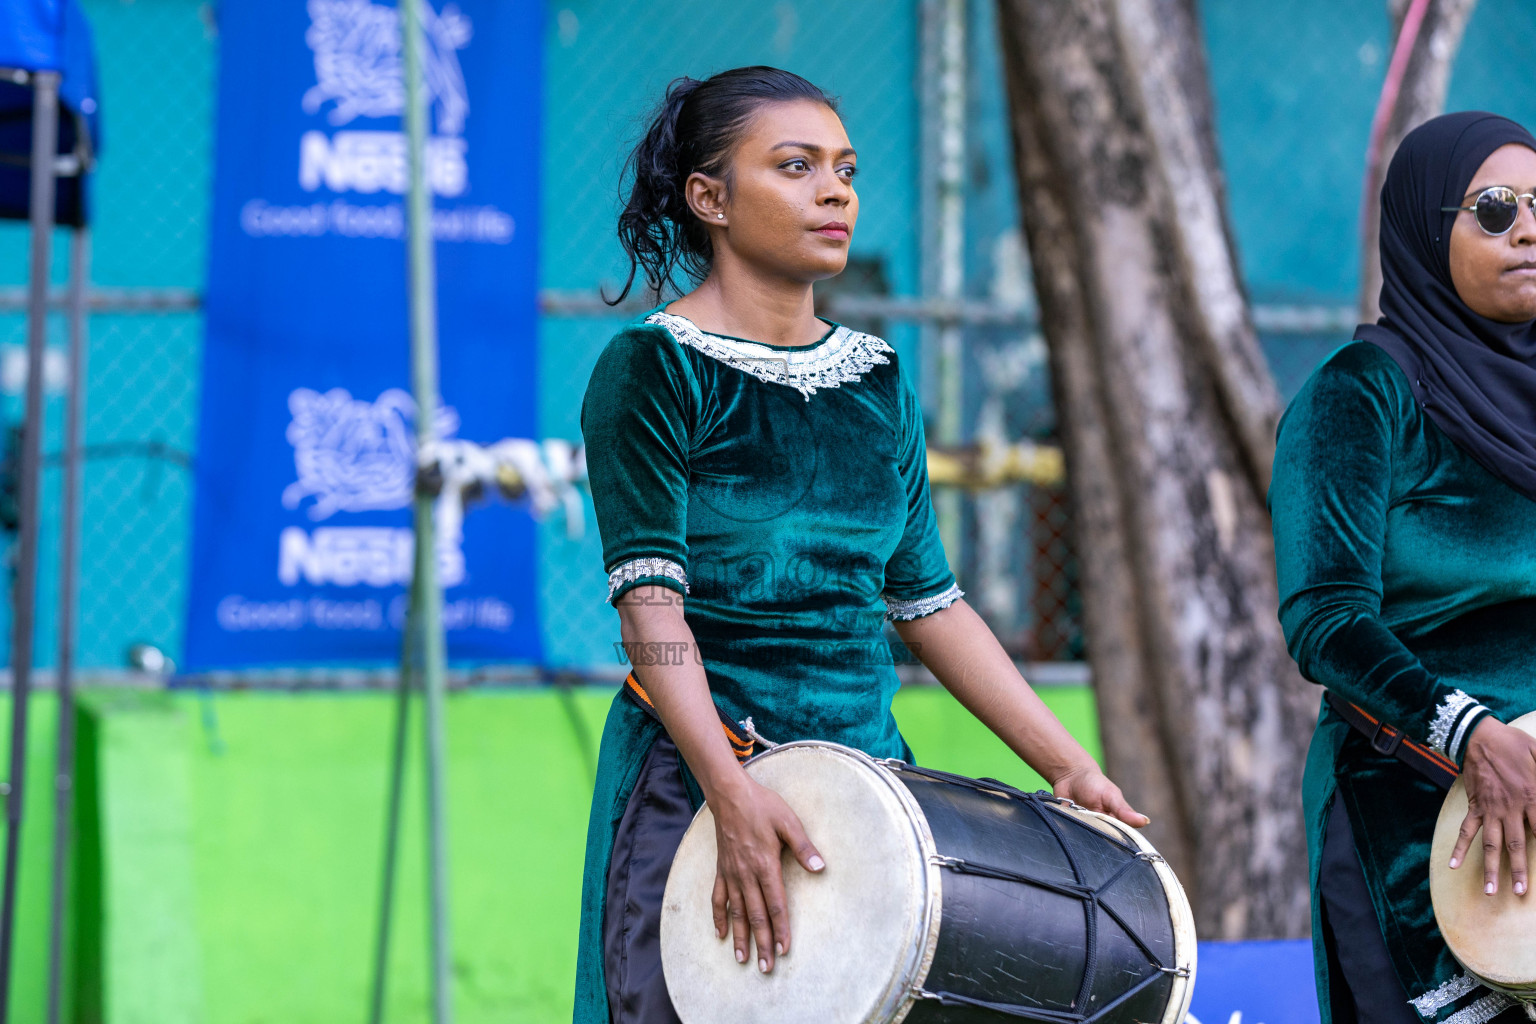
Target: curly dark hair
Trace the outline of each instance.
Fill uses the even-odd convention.
[[[725,179],[729,189],[729,158],[761,104],[811,99],[837,111],[837,100],[809,81],[793,73],[768,66],[748,66],[721,72],[701,81],[683,76],[671,82],[645,133],[626,160],[620,194],[623,208],[618,221],[618,237],[630,260],[629,275],[618,297],[606,301],[615,306],[628,295],[639,272],[650,290],[659,294],[665,286],[678,290],[673,276],[679,269],[695,282],[707,275],[713,257],[708,233],[687,203],[683,185],[694,171]]]

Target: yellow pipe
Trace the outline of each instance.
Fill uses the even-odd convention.
[[[962,447],[928,446],[927,454],[930,483],[934,486],[964,488],[970,490],[990,489],[1020,483],[1049,487],[1059,486],[1065,479],[1064,456],[1059,446],[1039,444],[1026,440],[1003,446],[998,446],[984,442]]]

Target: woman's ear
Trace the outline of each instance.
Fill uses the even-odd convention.
[[[726,222],[726,194],[723,180],[700,172],[693,172],[686,181],[684,189],[686,201],[695,214],[708,225],[723,226]]]

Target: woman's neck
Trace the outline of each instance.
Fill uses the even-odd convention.
[[[811,283],[771,279],[743,268],[717,264],[696,289],[667,307],[668,312],[686,317],[705,331],[769,344],[792,346],[812,344],[826,334],[826,324],[815,316]]]

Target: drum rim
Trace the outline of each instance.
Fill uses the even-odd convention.
[[[744,767],[789,749],[820,748],[856,761],[869,768],[894,795],[905,812],[917,843],[925,883],[922,906],[914,936],[898,971],[893,976],[882,995],[872,1020],[889,1020],[890,1024],[902,1024],[917,1000],[935,958],[942,919],[942,876],[936,844],[926,817],[916,799],[886,762],[855,748],[821,740],[801,740],[778,744],[748,760]]]
[[[1431,902],[1437,928],[1456,962],[1473,978],[1486,987],[1518,998],[1525,1002],[1532,1002],[1536,994],[1536,978],[1523,980],[1493,978],[1467,965],[1463,957],[1463,951],[1459,951],[1449,938],[1442,917],[1441,899],[1437,898],[1437,890],[1443,885],[1451,884],[1451,870],[1443,857],[1434,856],[1433,850],[1439,843],[1443,832],[1453,835],[1459,832],[1460,823],[1455,814],[1447,816],[1457,794],[1461,794],[1464,802],[1465,782],[1458,776],[1442,802],[1431,841],[1431,853],[1428,869],[1431,893]],[[1536,710],[1514,718],[1508,724],[1536,736]],[[1467,870],[1470,864],[1459,870]]]

